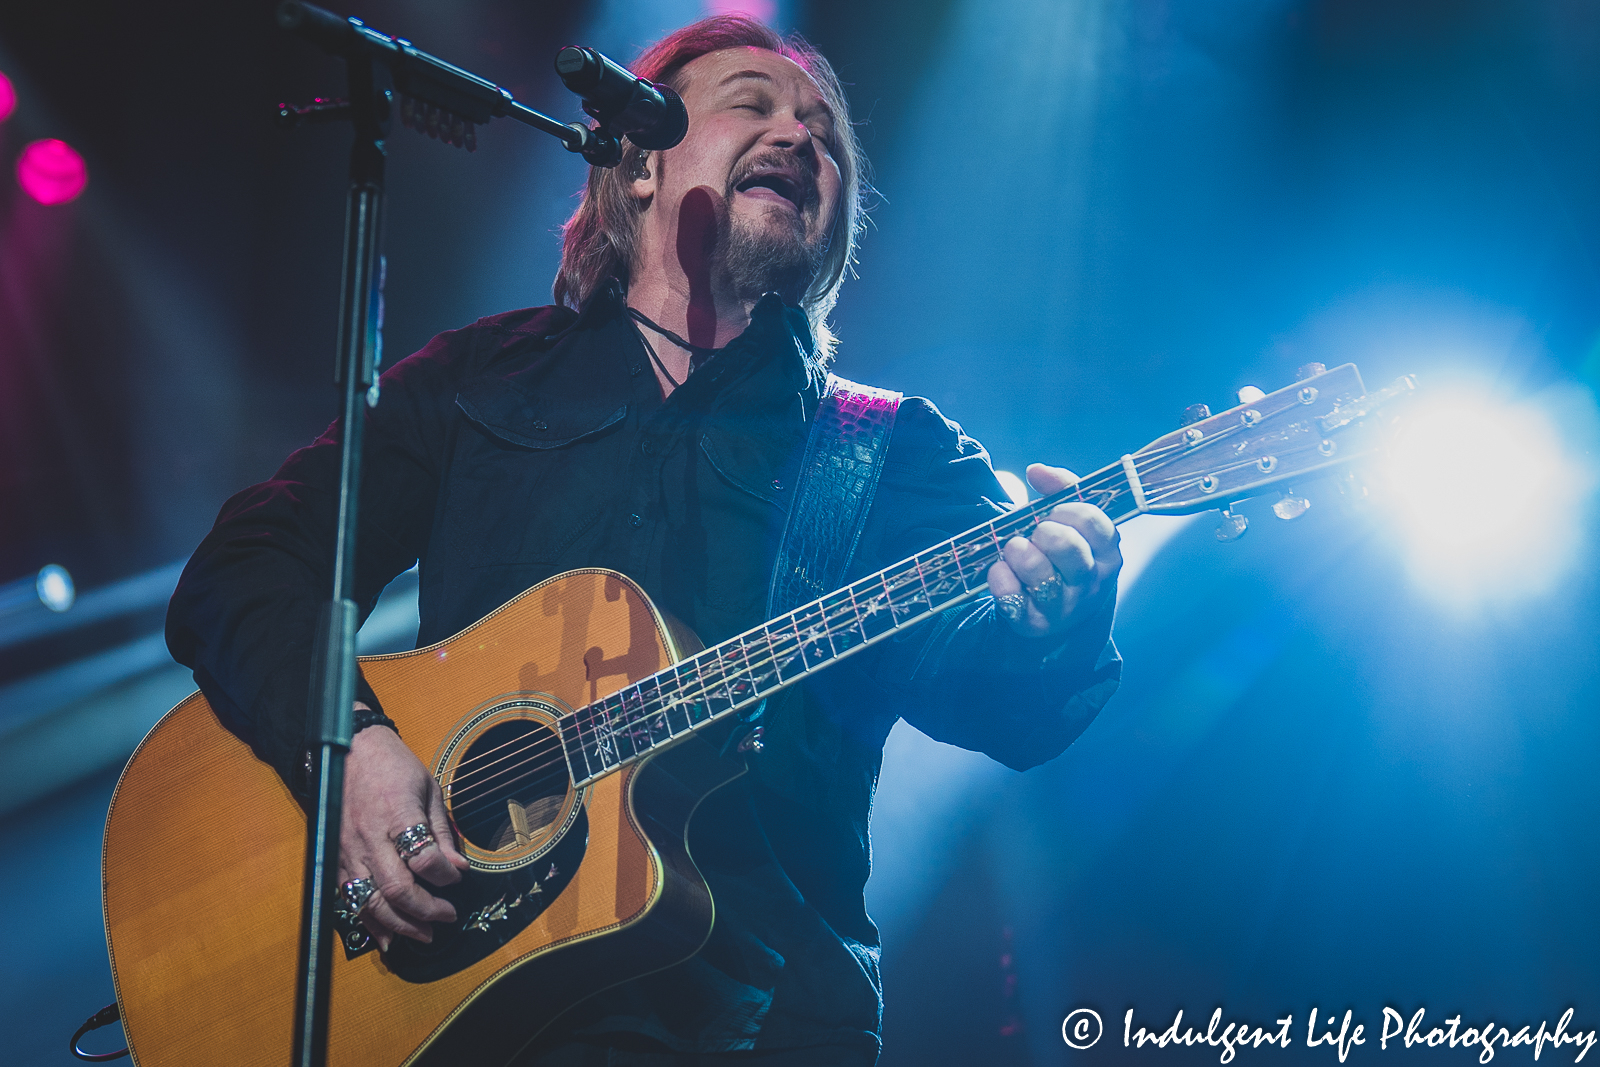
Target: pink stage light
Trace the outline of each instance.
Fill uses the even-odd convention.
[[[763,22],[771,23],[777,14],[777,0],[705,0],[705,12],[709,15],[742,14]]]
[[[71,146],[60,140],[49,139],[30,143],[23,150],[18,159],[16,171],[18,182],[27,193],[40,204],[51,205],[69,202],[81,194],[87,183],[87,169],[82,157]]]
[[[0,122],[5,121],[14,110],[16,102],[16,96],[14,88],[10,81],[4,74],[0,72]]]

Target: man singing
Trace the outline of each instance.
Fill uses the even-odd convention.
[[[835,342],[825,322],[855,251],[864,165],[838,77],[817,52],[745,18],[721,16],[691,25],[648,49],[632,69],[680,91],[691,119],[685,140],[665,152],[628,148],[618,168],[594,171],[566,231],[554,306],[509,312],[443,335],[384,374],[382,403],[369,414],[356,599],[368,609],[388,580],[421,560],[420,644],[446,639],[534,583],[578,567],[623,571],[710,645],[765,622],[771,573]],[[590,997],[540,1040],[530,1060],[546,1067],[599,1064],[873,1064],[880,1050],[879,936],[862,903],[871,860],[866,826],[885,738],[896,719],[1020,769],[1059,755],[1114,691],[1121,667],[1109,638],[1119,554],[1115,528],[1095,506],[1061,504],[1028,538],[1012,538],[987,576],[989,592],[780,693],[764,709],[765,744],[746,775],[707,798],[690,825],[690,845],[717,903],[711,939],[688,962]],[[330,582],[340,429],[337,424],[267,481],[232,498],[185,572],[168,619],[168,640],[224,721],[303,795],[310,640]],[[456,920],[454,908],[429,890],[458,881],[468,864],[456,847],[439,787],[363,681],[347,768],[338,880],[362,887],[360,919],[386,950],[395,938],[430,939],[432,923]],[[865,575],[997,516],[1003,495],[981,447],[921,399],[902,403],[848,577]],[[1033,465],[1029,480],[1044,494],[1072,484],[1068,471]]]

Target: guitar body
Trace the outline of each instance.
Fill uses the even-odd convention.
[[[444,894],[458,906],[459,923],[436,927],[434,947],[398,939],[391,953],[334,951],[328,1063],[336,1067],[508,1062],[568,1007],[602,989],[683,961],[700,948],[712,928],[712,901],[684,842],[688,821],[704,796],[744,772],[743,762],[723,756],[712,740],[698,735],[574,790],[559,745],[540,744],[554,718],[652,675],[693,650],[636,585],[622,575],[597,569],[569,572],[535,586],[452,639],[410,653],[363,658],[363,672],[413,749],[443,782],[473,870]],[[274,772],[220,724],[198,692],[173,709],[146,737],[121,776],[108,816],[103,865],[105,923],[121,1016],[134,1061],[149,1067],[195,1064],[282,1064],[290,1057],[306,827],[304,813]],[[548,774],[513,791],[482,790],[509,740],[547,756]]]

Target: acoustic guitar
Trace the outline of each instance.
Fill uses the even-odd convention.
[[[363,658],[361,669],[416,753],[436,774],[471,867],[460,884],[441,891],[457,907],[458,922],[437,925],[431,946],[398,938],[386,954],[363,946],[354,930],[332,973],[328,1063],[334,1067],[507,1063],[567,1008],[602,989],[684,961],[700,948],[712,928],[714,904],[685,844],[688,823],[703,797],[742,774],[760,736],[735,713],[820,669],[986,591],[986,572],[1009,537],[1028,534],[1057,502],[1094,502],[1118,523],[1139,514],[1182,514],[1217,508],[1372,453],[1393,413],[1379,410],[1414,387],[1409,378],[1368,396],[1355,367],[1347,364],[1214,416],[1198,418],[1056,494],[1020,507],[707,650],[671,623],[628,577],[598,568],[569,572],[539,583],[449,640],[410,652]],[[144,739],[122,774],[108,813],[103,859],[104,919],[118,1003],[132,1057],[147,1067],[278,1065],[290,1061],[305,826],[302,810],[274,772],[225,729],[198,692],[170,711]]]

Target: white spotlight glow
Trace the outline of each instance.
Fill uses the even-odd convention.
[[[75,600],[75,587],[69,572],[65,568],[55,564],[49,564],[42,568],[36,577],[35,584],[36,593],[40,601],[52,612],[64,612],[71,608]]]
[[[1571,563],[1583,537],[1583,512],[1595,482],[1593,469],[1565,441],[1549,408],[1536,404],[1506,405],[1478,392],[1460,391],[1421,396],[1405,417],[1390,454],[1387,494],[1400,533],[1405,537],[1413,577],[1441,598],[1459,603],[1514,599],[1547,591]],[[1593,407],[1585,392],[1583,421],[1593,426]]]
[[[1008,495],[1013,507],[1020,506],[1028,502],[1029,496],[1028,488],[1021,477],[1012,472],[998,469],[995,473],[1001,485]]]

